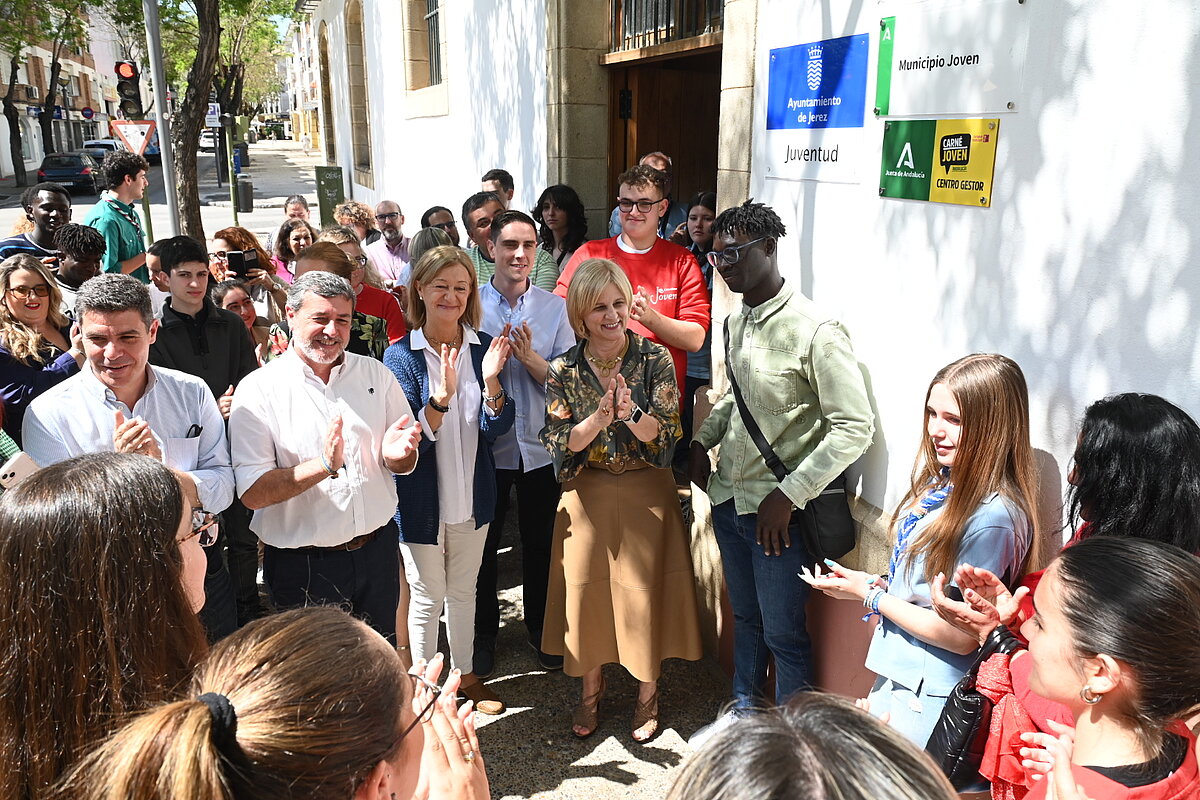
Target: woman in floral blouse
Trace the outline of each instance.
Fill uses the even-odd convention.
[[[551,363],[547,380],[547,423],[541,434],[563,486],[555,530],[542,650],[564,656],[564,672],[583,679],[582,698],[573,715],[573,732],[583,738],[597,729],[599,706],[606,689],[601,666],[617,661],[640,682],[632,723],[633,739],[645,743],[658,731],[658,679],[664,658],[699,659],[701,648],[692,567],[670,462],[679,431],[678,391],[671,357],[666,349],[625,329],[633,296],[629,281],[618,265],[606,259],[588,259],[575,272],[567,296],[568,316],[581,342]]]

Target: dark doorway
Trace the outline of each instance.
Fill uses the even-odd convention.
[[[674,172],[673,196],[677,202],[685,203],[698,191],[716,191],[717,179],[718,130],[720,102],[721,51],[719,47],[699,54],[688,54],[612,64],[610,68],[609,198],[616,198],[617,176],[647,152],[658,150],[672,157]]]

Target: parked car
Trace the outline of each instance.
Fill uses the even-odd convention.
[[[206,128],[200,133],[199,144],[199,152],[215,152],[217,149],[217,137],[216,130],[211,128]]]
[[[86,150],[49,154],[44,158],[38,170],[37,175],[39,181],[49,181],[82,189],[91,194],[99,194],[101,186],[98,162]]]

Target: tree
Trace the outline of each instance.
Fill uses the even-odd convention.
[[[292,4],[284,0],[225,0],[223,11],[223,31],[220,62],[215,85],[222,108],[237,113],[253,113],[267,95],[279,90],[281,84],[277,75],[276,63],[280,55],[281,37],[273,19],[292,14]]]
[[[9,136],[9,147],[16,185],[25,186],[28,182],[25,166],[21,137],[20,117],[14,101],[18,74],[22,55],[41,31],[40,15],[36,13],[33,0],[7,0],[0,10],[0,49],[9,54],[7,90],[2,99],[3,114],[7,121]]]
[[[47,38],[50,45],[51,59],[49,79],[39,116],[39,125],[42,133],[43,149],[47,152],[53,152],[52,125],[59,87],[58,80],[62,71],[61,55],[69,49],[86,46],[87,41],[85,19],[81,11],[81,4],[76,0],[50,0],[41,7],[46,16],[48,33]]]
[[[181,233],[202,240],[206,240],[200,213],[197,171],[197,144],[203,124],[219,54],[220,26],[219,0],[194,0],[197,37],[193,60],[187,73],[185,90],[182,101],[172,119],[171,142],[175,160],[175,174]]]

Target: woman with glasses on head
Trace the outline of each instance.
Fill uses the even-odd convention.
[[[186,490],[177,476],[157,460],[134,454],[97,453],[66,460],[36,472],[0,498],[0,629],[7,645],[0,652],[0,796],[7,798],[44,797],[51,785],[90,747],[115,730],[127,716],[175,696],[208,647],[196,612],[203,606],[206,558],[201,545],[216,538],[212,515],[200,509],[189,480]]]
[[[433,683],[441,667],[441,657],[407,674],[394,648],[366,624],[335,608],[312,607],[288,611],[254,622],[220,642],[196,672],[185,698],[160,706],[135,719],[90,753],[50,796],[64,800],[247,800],[254,798],[289,798],[293,800],[411,800],[430,796],[450,800],[485,800],[491,795],[469,703],[457,710],[454,698],[459,676],[451,675],[442,691]]]
[[[253,233],[245,228],[233,226],[222,229],[214,234],[209,245],[209,268],[214,283],[219,283],[234,277],[244,282],[254,304],[257,315],[269,324],[276,322],[282,317],[286,302],[288,284],[274,274],[277,268],[275,262],[262,247]],[[252,253],[256,257],[257,267],[247,267],[232,274],[229,259],[230,252],[241,253]]]
[[[0,285],[5,299],[0,306],[0,400],[5,404],[4,431],[20,445],[24,411],[36,396],[79,371],[83,363],[82,341],[77,331],[73,333],[71,323],[60,311],[61,294],[54,277],[40,260],[28,254],[17,254],[0,263]]]
[[[345,226],[335,226],[321,231],[318,241],[334,243],[350,260],[353,269],[350,281],[356,296],[355,309],[369,315],[381,318],[386,322],[389,345],[402,339],[406,332],[405,318],[395,297],[384,289],[382,280],[353,230]]]

